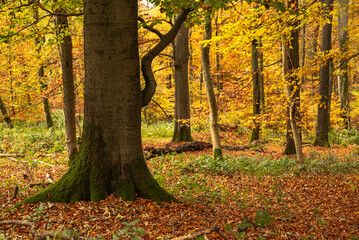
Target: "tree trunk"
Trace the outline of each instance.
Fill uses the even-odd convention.
[[[318,146],[329,147],[329,141],[328,137],[329,127],[329,115],[328,111],[329,107],[330,91],[330,65],[331,59],[327,59],[320,67],[319,78],[320,79],[319,86],[319,92],[320,100],[318,106],[317,124],[316,133],[316,137],[313,143],[314,146]],[[322,32],[321,51],[324,55],[325,59],[327,54],[328,55],[332,45],[331,43],[332,27],[332,17],[330,13],[333,9],[333,0],[325,0],[323,8],[324,8],[324,14],[328,14],[327,15],[328,22],[323,26]]]
[[[44,114],[47,126],[49,128],[53,127],[53,121],[51,115],[50,105],[49,101],[47,97],[43,96],[42,98]],[[38,76],[41,90],[40,88],[41,93],[42,93],[47,90],[48,85],[47,84],[44,80],[44,76],[45,66],[41,63],[38,70]],[[35,40],[35,45],[40,58],[41,55],[41,45],[42,39],[41,35],[36,35]],[[39,18],[38,13],[38,9],[34,7],[34,16],[36,22]]]
[[[190,100],[189,91],[188,70],[189,50],[188,45],[188,41],[189,29],[182,25],[175,39],[174,48],[174,54],[175,70],[174,74],[175,82],[175,113],[174,128],[174,132],[172,140],[173,142],[180,141],[189,142],[194,140],[191,135],[190,120]]]
[[[250,141],[251,142],[258,140],[259,140],[260,130],[260,125],[259,121],[260,113],[260,78],[259,61],[258,40],[254,39],[252,42],[252,73],[253,74],[252,78],[253,90],[252,88],[253,96],[253,108],[254,126],[252,130],[252,133]]]
[[[213,147],[213,155],[216,159],[222,157],[222,151],[221,147],[219,130],[218,121],[218,112],[216,99],[213,87],[213,83],[210,74],[210,49],[209,45],[205,46],[203,44],[202,49],[202,56],[201,60],[203,77],[207,95],[208,103],[209,101],[210,114],[209,118],[211,135]],[[212,32],[211,25],[211,15],[207,12],[205,16],[204,31],[204,40],[210,40]]]
[[[302,144],[300,134],[297,123],[297,120],[301,118],[299,117],[300,95],[300,80],[298,76],[294,73],[300,66],[299,50],[299,36],[298,21],[294,21],[296,22],[289,23],[293,30],[291,32],[289,37],[290,41],[286,40],[288,38],[284,38],[283,43],[283,77],[286,84],[286,93],[288,101],[288,106],[287,135],[287,144],[285,154],[292,154],[296,153],[297,155],[298,162],[303,163],[304,159],[302,149]],[[288,2],[288,9],[298,10],[298,3],[296,0],[292,0]],[[295,150],[295,152],[290,152],[290,150]]]
[[[63,92],[64,115],[65,119],[66,139],[66,146],[68,158],[72,161],[77,153],[76,123],[76,119],[75,117],[76,113],[75,106],[75,94],[74,83],[72,53],[72,42],[71,37],[68,32],[68,21],[67,16],[57,16],[57,35],[61,38],[60,47],[61,62],[62,68]],[[60,13],[64,13],[66,11],[59,10]]]
[[[42,99],[43,105],[43,109],[47,126],[47,128],[49,128],[53,127],[53,122],[51,114],[49,99],[47,97],[43,96]],[[42,65],[39,67],[38,74],[41,90],[41,92],[46,91],[48,85],[44,82],[44,71],[45,67]]]
[[[338,19],[339,24],[339,44],[341,55],[344,57],[340,60],[339,64],[338,85],[338,94],[340,102],[340,106],[342,122],[342,126],[345,128],[350,128],[350,119],[349,115],[350,111],[349,104],[349,82],[348,65],[345,56],[348,50],[348,46],[349,36],[348,32],[349,10],[349,0],[339,0],[340,8]]]
[[[260,75],[259,73],[259,78],[260,100],[260,109],[262,114],[264,113],[265,107],[265,102],[264,85],[264,79],[263,70],[264,66],[263,61],[263,51],[260,51],[259,54],[259,69]],[[260,39],[257,47],[262,48],[262,42]]]
[[[73,202],[81,200],[99,201],[114,193],[119,197],[125,200],[135,200],[136,196],[156,200],[159,204],[163,201],[170,201],[175,199],[160,187],[151,174],[144,160],[141,142],[141,111],[142,101],[141,97],[137,23],[137,1],[117,0],[89,0],[84,2],[85,85],[84,128],[82,142],[78,153],[70,165],[68,172],[55,184],[24,201],[32,203],[42,201],[65,202]]]
[[[216,55],[216,73],[217,71],[216,78],[216,85],[218,94],[216,95],[219,95],[220,91],[223,90],[223,86],[221,82],[222,78],[221,69],[221,56],[219,52],[217,50]],[[219,29],[220,27],[218,23],[218,15],[216,15],[215,18],[215,28],[216,26],[215,32],[215,36],[219,36]],[[220,47],[219,46],[218,42],[217,44],[216,42],[216,48]]]
[[[10,117],[7,113],[5,106],[2,100],[1,95],[0,98],[0,110],[3,116],[3,118],[5,122],[8,126],[8,128],[12,129],[13,127],[12,122]]]

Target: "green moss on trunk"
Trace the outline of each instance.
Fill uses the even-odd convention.
[[[82,200],[89,201],[93,201],[97,202],[104,199],[111,194],[116,192],[117,197],[131,201],[135,200],[136,196],[154,200],[161,205],[162,201],[170,202],[171,201],[176,201],[176,199],[159,186],[151,174],[143,158],[136,159],[128,164],[122,165],[122,171],[118,172],[114,172],[107,158],[109,158],[102,150],[104,146],[101,140],[101,135],[98,129],[91,128],[92,135],[83,139],[82,146],[77,154],[75,159],[70,164],[68,171],[56,183],[34,195],[26,199],[20,203],[54,202],[59,202],[68,203]]]
[[[213,156],[215,159],[219,159],[223,157],[222,150],[223,149],[214,149],[213,152]]]
[[[314,146],[329,147],[330,147],[330,145],[328,140],[329,139],[325,137],[318,135],[320,136],[317,136],[314,140],[312,145]]]
[[[175,125],[174,133],[173,135],[172,142],[181,142],[179,141],[187,142],[192,142],[193,140],[193,139],[191,135],[190,127],[186,126],[181,126],[179,127]],[[178,124],[180,124],[179,122]]]

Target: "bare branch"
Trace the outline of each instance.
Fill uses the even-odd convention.
[[[39,1],[35,0],[32,1],[38,6],[38,7],[46,12],[50,15],[55,16],[79,16],[83,15],[83,12],[75,13],[69,13],[57,12],[53,12],[44,7]]]
[[[155,92],[157,84],[155,80],[153,72],[151,66],[153,59],[165,49],[173,40],[177,34],[180,28],[185,20],[191,9],[184,9],[179,15],[176,19],[174,24],[170,31],[165,35],[163,37],[159,43],[147,53],[144,56],[141,61],[141,69],[146,83],[145,87],[142,91],[142,106],[147,106],[151,100]]]
[[[138,19],[142,24],[143,28],[144,28],[154,33],[162,40],[164,36],[160,31],[156,29],[151,26],[147,25],[147,23],[145,21],[142,17],[138,17]]]

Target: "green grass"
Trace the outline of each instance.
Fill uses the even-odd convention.
[[[142,137],[147,138],[170,138],[173,136],[174,124],[172,121],[159,121],[161,122],[146,123],[142,123],[141,131]]]
[[[0,152],[5,153],[32,154],[39,152],[44,153],[60,153],[64,152],[65,148],[64,127],[54,127],[48,130],[45,122],[24,122],[14,121],[14,128],[9,130],[5,124],[0,124]]]

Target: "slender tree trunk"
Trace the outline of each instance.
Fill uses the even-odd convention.
[[[316,137],[313,143],[314,146],[318,146],[329,147],[329,141],[328,137],[329,127],[329,115],[328,111],[330,103],[329,104],[330,94],[330,65],[331,59],[324,62],[320,67],[319,77],[320,79],[319,88],[319,92],[320,100],[318,106],[317,124],[316,133]],[[324,57],[329,54],[332,47],[331,41],[332,30],[332,26],[331,22],[333,17],[329,14],[333,9],[333,0],[324,0],[324,13],[327,14],[328,23],[323,26],[322,34],[321,51],[324,55]]]
[[[3,118],[8,127],[8,128],[12,129],[13,127],[12,122],[10,117],[7,113],[5,106],[2,100],[1,95],[0,97],[0,110],[3,116]]]
[[[265,102],[264,85],[264,79],[263,70],[264,66],[263,61],[263,51],[259,51],[259,72],[260,72],[259,76],[259,80],[260,98],[260,108],[262,115],[264,112],[265,106]],[[262,48],[262,42],[260,39],[257,47]]]
[[[66,142],[67,154],[71,162],[73,160],[77,152],[76,124],[76,120],[75,115],[76,115],[75,104],[75,94],[74,83],[72,53],[72,42],[71,37],[68,32],[68,21],[67,16],[57,16],[57,32],[59,37],[61,37],[60,48],[61,61],[62,69],[63,91],[64,117],[65,116]],[[61,10],[57,12],[63,13],[65,12]]]
[[[49,100],[47,97],[43,96],[42,98],[44,115],[48,129],[49,128],[53,127],[53,121],[51,115],[50,105]],[[45,67],[41,62],[38,71],[38,75],[40,86],[41,93],[42,93],[47,90],[48,85],[47,84],[44,80],[44,75]],[[41,38],[43,38],[39,35],[37,35],[35,39],[35,43],[37,51],[40,57],[41,55]],[[38,13],[38,9],[36,7],[34,10],[34,16],[35,20],[39,19]]]
[[[223,88],[223,86],[221,82],[222,77],[221,70],[221,56],[219,52],[216,52],[216,72],[217,70],[216,79],[216,84],[218,95]],[[215,32],[215,36],[219,36],[220,33],[219,32],[218,15],[216,15],[215,18],[215,28],[216,26]],[[218,45],[220,44],[216,43],[216,47],[220,46]]]
[[[49,128],[53,127],[53,122],[51,114],[49,99],[48,98],[43,96],[42,99],[43,105],[43,109],[47,126],[47,128]],[[42,64],[39,68],[38,73],[39,80],[40,82],[41,92],[45,91],[47,89],[47,85],[44,81],[44,68],[45,68]]]
[[[350,117],[349,112],[350,114],[349,101],[349,82],[348,65],[345,56],[339,63],[338,86],[338,94],[340,102],[340,106],[342,122],[342,126],[345,128],[350,128]],[[339,44],[341,55],[346,56],[345,55],[348,50],[349,33],[348,32],[349,10],[349,0],[339,0],[340,7],[339,5],[340,10],[338,18],[339,26]]]
[[[175,109],[174,132],[172,140],[173,142],[180,141],[188,142],[193,141],[191,134],[190,121],[190,102],[189,89],[188,68],[189,52],[188,43],[189,29],[182,25],[175,39],[174,47],[175,71],[174,75],[175,81]]]
[[[202,46],[202,70],[205,88],[206,88],[207,98],[209,103],[210,113],[209,119],[211,135],[213,147],[213,154],[216,159],[222,157],[222,152],[220,140],[220,136],[218,122],[218,112],[216,99],[213,87],[213,83],[210,74],[210,49],[209,45],[205,46]],[[211,19],[211,15],[208,13],[206,13],[204,27],[205,25],[204,34],[204,40],[210,40],[212,34]]]
[[[258,40],[254,39],[251,44],[252,48],[252,74],[253,74],[252,78],[253,90],[252,88],[253,96],[253,108],[254,126],[252,130],[252,134],[251,137],[250,142],[252,142],[256,140],[259,140],[260,132],[260,125],[259,120],[261,108],[260,103],[260,76],[259,61]]]
[[[159,203],[175,199],[161,188],[151,174],[144,160],[141,141],[141,115],[142,99],[140,85],[140,77],[137,24],[137,1],[117,0],[86,0],[84,4],[85,89],[84,128],[83,136],[80,148],[67,173],[53,185],[24,201],[31,203],[42,201],[63,202],[73,202],[81,200],[99,201],[114,193],[119,197],[125,200],[135,200],[136,196],[155,200]]]
[[[305,65],[306,51],[306,39],[307,29],[306,31],[307,27],[305,23],[302,27],[302,60],[301,66],[303,69]],[[305,80],[305,75],[303,75],[301,79],[301,85],[302,87],[304,83],[306,79]]]
[[[302,150],[302,145],[299,128],[298,129],[297,120],[300,119],[299,113],[300,99],[300,78],[293,73],[298,69],[300,65],[299,50],[299,31],[298,27],[299,23],[300,22],[296,21],[288,24],[294,29],[290,32],[289,42],[284,37],[283,46],[283,77],[286,84],[286,93],[288,101],[288,107],[287,136],[287,144],[285,154],[292,154],[296,153],[297,155],[298,162],[302,163],[304,162],[304,158]],[[288,2],[287,8],[296,11],[298,8],[298,1],[292,0]],[[295,150],[295,152],[289,152]]]

